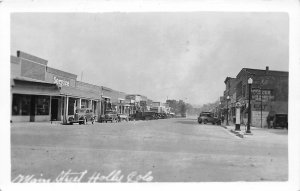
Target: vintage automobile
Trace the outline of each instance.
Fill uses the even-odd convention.
[[[118,114],[118,118],[119,122],[124,121],[129,121],[129,116],[125,114]]]
[[[288,115],[286,114],[275,114],[273,122],[273,128],[287,128],[288,130]]]
[[[92,109],[90,108],[79,108],[75,110],[75,114],[72,116],[68,118],[69,124],[70,124],[72,125],[73,123],[86,124],[89,120],[93,125],[96,117],[94,114]]]
[[[154,111],[145,111],[147,112],[143,112],[142,115],[142,119],[145,120],[150,120],[157,119],[157,118]]]
[[[199,124],[204,123],[204,124],[211,123],[214,125],[215,124],[221,125],[219,124],[221,124],[221,120],[218,118],[214,117],[214,114],[211,112],[201,112],[198,118],[198,122]]]
[[[144,112],[137,112],[133,114],[130,114],[129,117],[129,121],[138,120],[149,120],[158,119],[157,115],[156,115],[157,113],[153,111],[146,111]]]
[[[129,114],[128,118],[130,122],[131,121],[135,121],[136,117],[136,115],[134,114]]]
[[[112,110],[108,110],[104,112],[106,113],[105,114],[100,116],[100,121],[99,121],[100,123],[105,122],[107,123],[107,121],[116,122],[120,121],[119,120],[117,112]]]

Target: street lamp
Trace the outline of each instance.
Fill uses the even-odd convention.
[[[248,88],[249,86],[248,93],[248,102],[249,100],[248,105],[248,120],[246,133],[251,133],[250,129],[251,115],[251,86],[253,82],[253,79],[250,77],[248,80]]]
[[[227,127],[229,125],[228,120],[229,112],[228,103],[230,99],[230,97],[228,96],[226,97],[227,101],[227,110],[226,123]]]
[[[221,102],[219,102],[218,116],[220,120],[221,118]]]

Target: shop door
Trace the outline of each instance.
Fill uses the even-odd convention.
[[[36,105],[36,96],[32,95],[30,101],[30,122],[34,122],[35,121],[35,117]]]
[[[52,99],[51,102],[51,121],[57,121],[58,113],[58,99]]]

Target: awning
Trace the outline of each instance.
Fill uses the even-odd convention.
[[[60,91],[61,95],[66,95],[71,97],[82,98],[87,99],[100,100],[100,94],[96,92],[90,91],[86,91],[82,90],[72,87],[62,86]]]
[[[58,96],[60,95],[60,89],[56,84],[52,83],[45,82],[37,80],[33,80],[26,78],[15,78],[11,80],[11,93],[16,94],[38,95]]]
[[[99,93],[94,91],[86,91],[78,89],[74,87],[69,87],[65,86],[59,87],[56,84],[28,78],[24,77],[17,77],[11,80],[11,92],[15,94],[39,95],[58,96],[66,95],[72,97],[79,98],[96,100],[100,100],[100,91]]]

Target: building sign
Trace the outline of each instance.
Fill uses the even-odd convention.
[[[58,85],[59,86],[70,86],[70,82],[66,80],[60,79],[55,76],[52,78],[54,79],[54,83]]]
[[[252,89],[252,99],[257,101],[261,101],[265,102],[272,101],[274,100],[274,96],[272,90],[267,90],[261,89],[263,90],[257,89]]]
[[[261,110],[265,111],[267,107],[267,105],[261,104],[254,104],[254,106],[253,107],[257,110]]]

